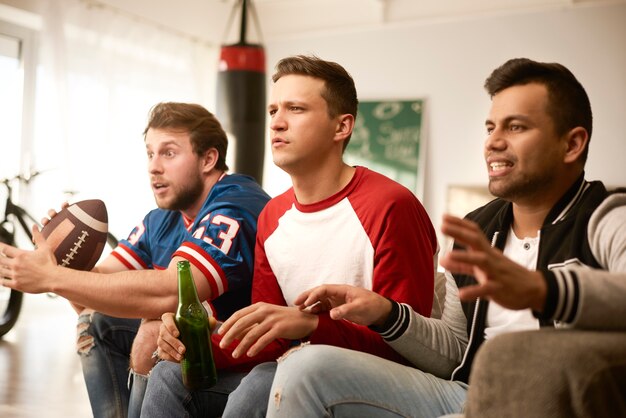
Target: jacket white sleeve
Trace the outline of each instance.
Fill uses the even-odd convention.
[[[549,288],[554,289],[552,299],[547,302],[554,306],[553,319],[575,328],[594,330],[626,330],[626,257],[626,193],[610,195],[595,211],[589,222],[588,229],[589,244],[594,256],[603,269],[593,269],[582,266],[544,272]]]

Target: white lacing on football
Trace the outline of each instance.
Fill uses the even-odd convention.
[[[86,239],[89,235],[88,231],[83,230],[81,236],[79,236],[78,241],[74,242],[74,246],[71,248],[69,253],[67,253],[61,263],[62,267],[67,267],[74,258],[78,251],[82,246]],[[82,212],[87,216],[87,213]]]

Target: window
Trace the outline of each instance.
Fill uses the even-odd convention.
[[[8,177],[19,173],[28,171],[28,161],[25,160],[32,141],[32,131],[29,127],[32,119],[32,95],[34,84],[34,74],[33,63],[31,59],[33,53],[32,32],[24,28],[0,21],[0,93],[0,113],[2,120],[2,132],[0,139],[1,153],[3,157],[0,166],[0,178]]]

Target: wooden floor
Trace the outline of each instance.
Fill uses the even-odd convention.
[[[18,322],[12,330],[0,339],[0,418],[38,418],[42,417],[57,418],[91,417],[92,416],[82,375],[80,362],[74,348],[76,315],[64,299],[46,295],[24,295],[24,302]]]

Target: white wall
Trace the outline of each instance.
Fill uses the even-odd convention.
[[[600,179],[611,185],[626,185],[626,130],[623,125],[626,115],[626,4],[572,8],[523,14],[499,15],[430,24],[417,24],[377,30],[343,32],[338,31],[271,41],[266,44],[269,72],[280,58],[294,54],[310,53],[341,63],[355,78],[360,99],[409,98],[427,98],[426,129],[427,151],[425,185],[423,202],[437,229],[446,207],[446,193],[448,185],[486,185],[486,172],[482,157],[484,122],[489,106],[489,99],[482,86],[490,72],[509,58],[524,57],[542,61],[559,62],[569,67],[586,88],[594,111],[594,127],[587,170],[587,179]],[[274,195],[289,185],[288,180],[267,158],[266,167],[266,188]]]
[[[622,123],[626,116],[626,7],[624,1],[609,3],[598,0],[596,5],[577,5],[547,10],[484,15],[446,21],[442,20],[408,24],[340,30],[268,38],[266,45],[268,73],[272,74],[273,66],[279,59],[292,54],[311,53],[343,64],[354,76],[361,99],[399,99],[424,98],[428,101],[425,117],[426,164],[423,202],[438,230],[442,213],[446,210],[446,192],[449,185],[486,185],[486,174],[482,158],[483,126],[490,102],[482,87],[484,80],[493,69],[509,58],[523,56],[538,60],[559,62],[569,67],[586,87],[591,99],[595,117],[595,124],[587,170],[589,179],[601,179],[611,185],[626,185],[626,169],[623,162],[626,152],[626,134]],[[273,165],[267,149],[264,186],[272,196],[289,187],[289,178]],[[16,7],[35,10],[36,0],[0,0]],[[123,235],[128,228],[124,226],[118,234]],[[272,24],[263,21],[262,27]]]

